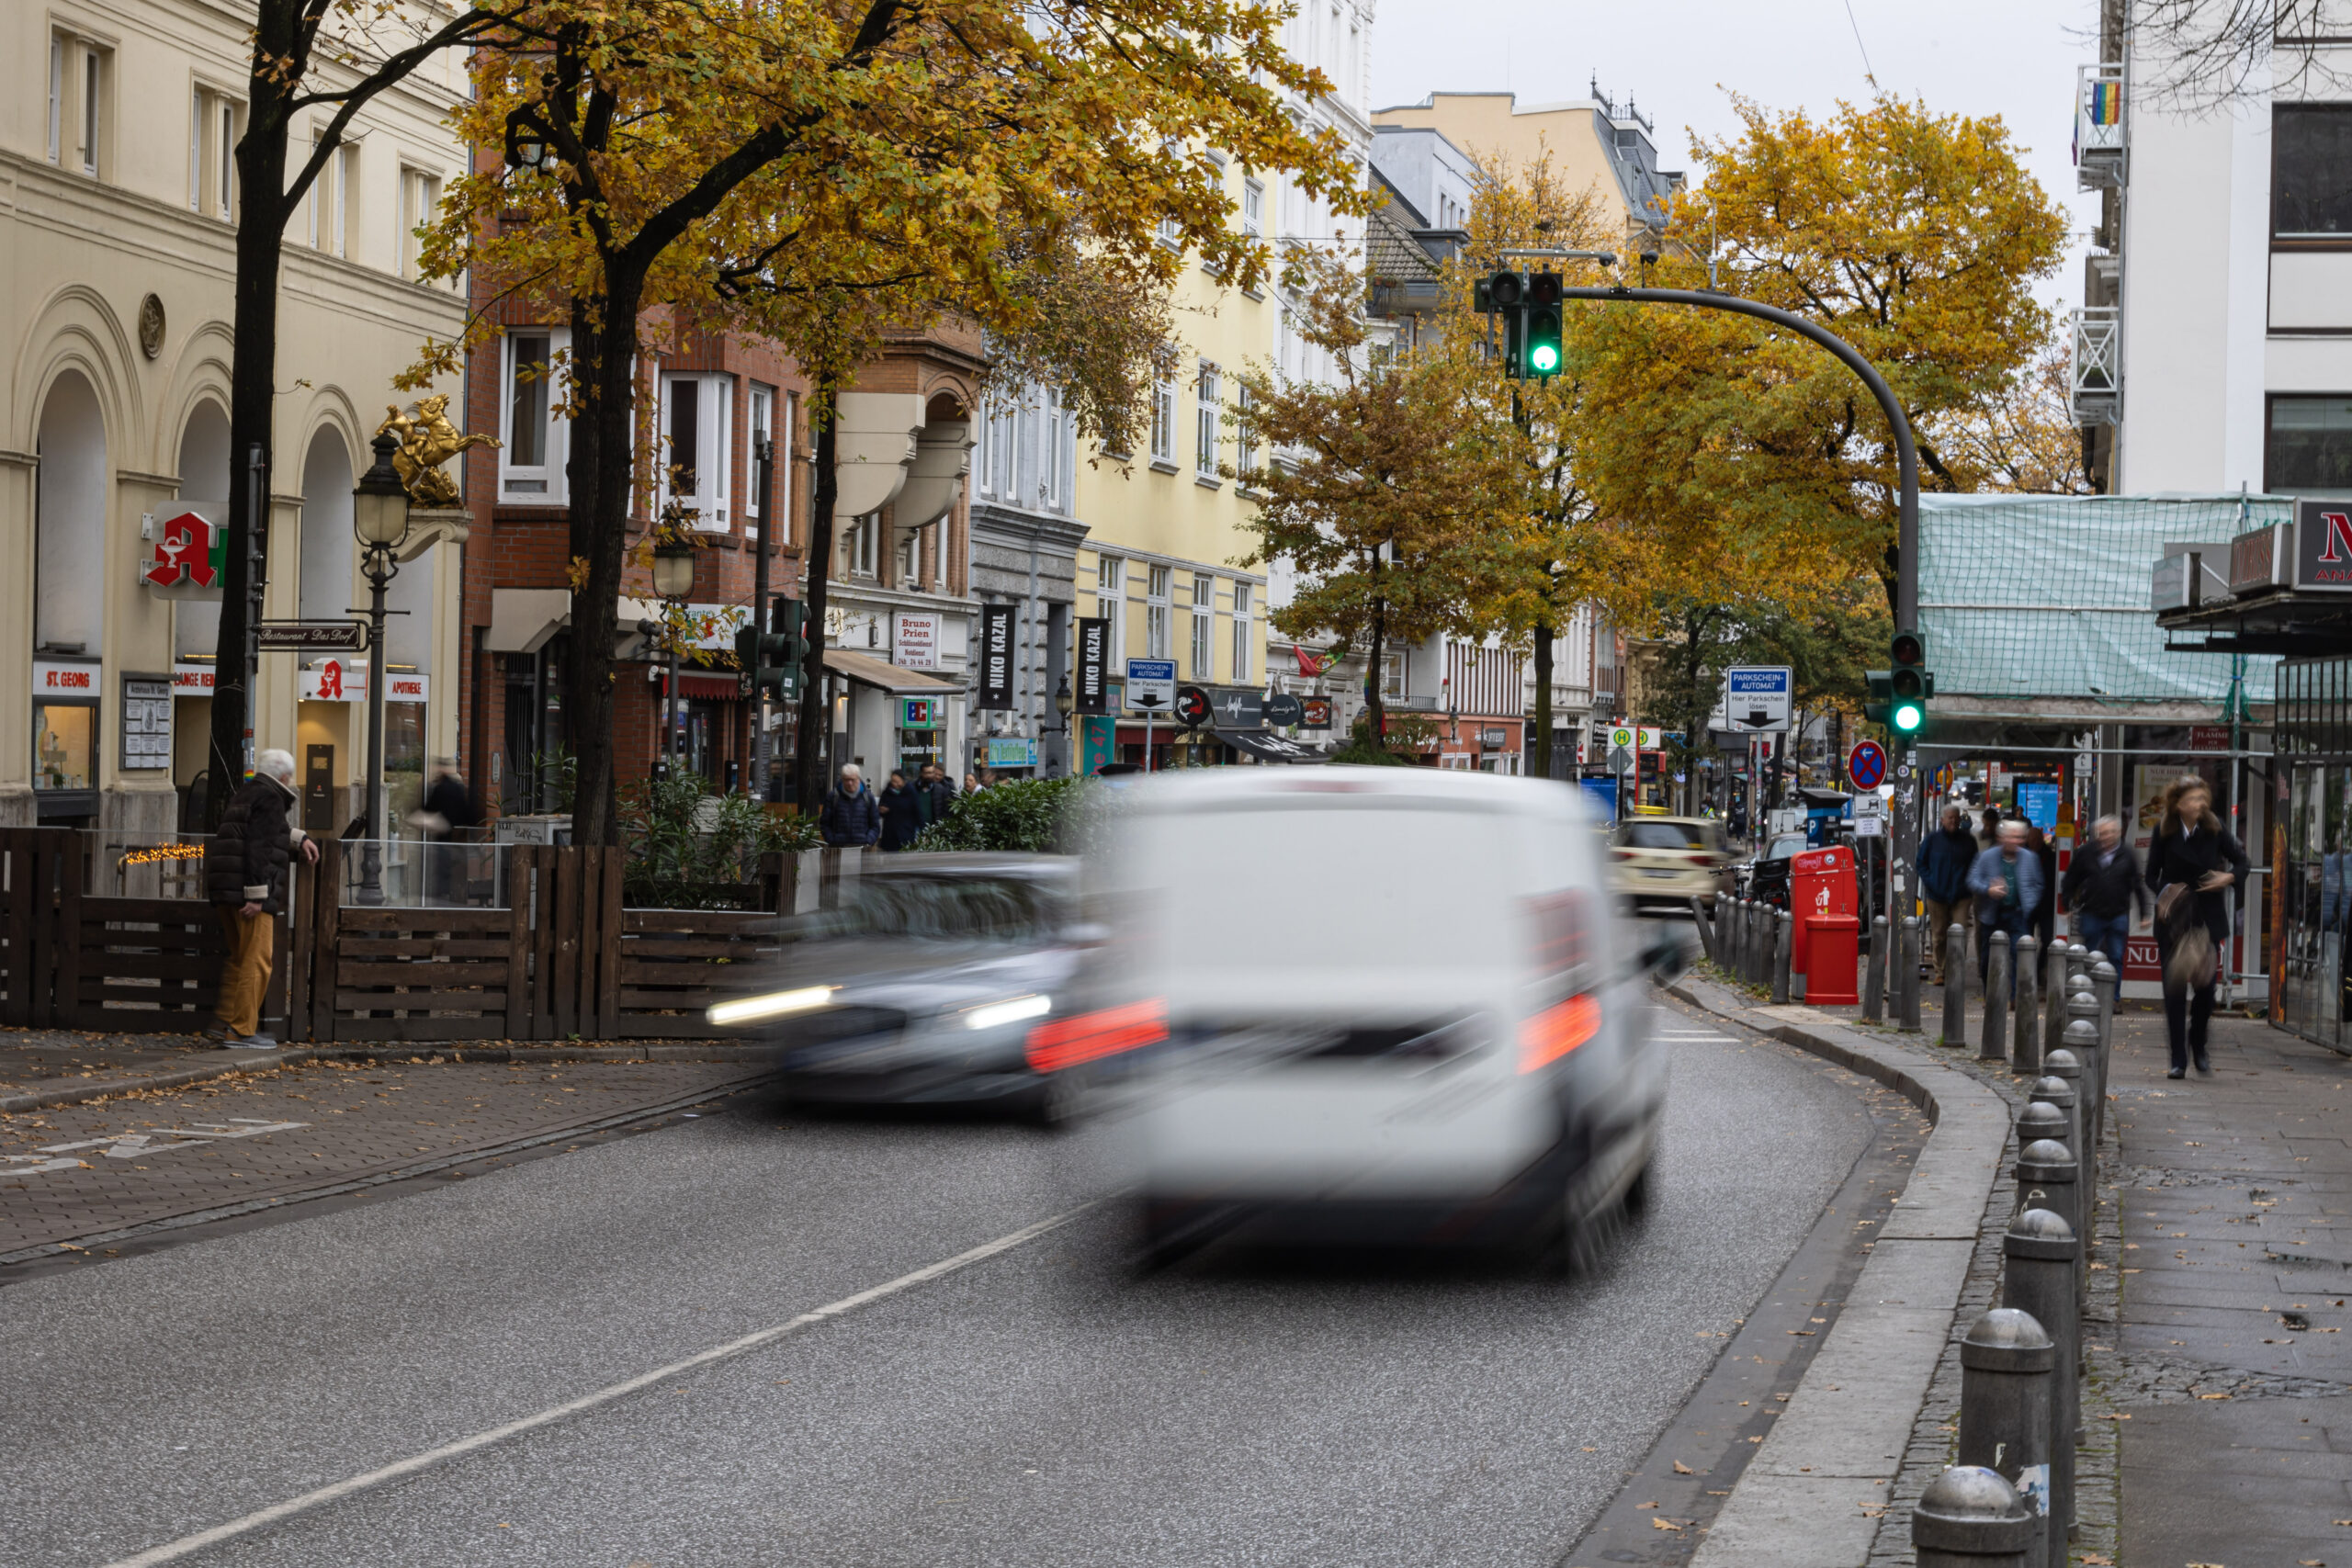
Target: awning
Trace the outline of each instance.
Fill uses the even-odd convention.
[[[1264,762],[1295,764],[1320,763],[1326,761],[1326,754],[1320,750],[1268,732],[1250,730],[1221,730],[1215,732],[1218,740],[1250,753]]]
[[[825,668],[847,679],[893,694],[942,694],[961,693],[961,683],[932,674],[902,669],[876,657],[844,649],[828,648],[823,651]]]
[[[492,618],[484,646],[490,652],[534,654],[568,625],[571,596],[568,589],[493,589]]]
[[[683,697],[714,700],[736,700],[741,696],[741,677],[735,672],[718,673],[681,671],[678,677],[678,694]],[[657,669],[652,672],[657,689],[662,684],[663,671]]]

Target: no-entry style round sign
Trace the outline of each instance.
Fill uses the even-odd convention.
[[[1849,754],[1847,770],[1852,784],[1859,790],[1874,790],[1884,781],[1887,771],[1887,756],[1882,746],[1875,741],[1865,739],[1856,743]]]

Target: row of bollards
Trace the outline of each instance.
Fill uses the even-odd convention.
[[[2075,1450],[2083,1439],[2080,1402],[2088,1250],[2117,976],[2113,964],[2075,944],[2054,941],[2045,958],[2026,937],[2012,954],[1998,932],[1989,950],[1984,1057],[2003,1032],[2012,1032],[2011,1066],[2033,1077],[2016,1125],[2018,1207],[2005,1235],[2001,1303],[1973,1324],[1962,1344],[1962,1382],[1957,1458],[1926,1490],[1912,1514],[1912,1539],[1918,1568],[2064,1568],[2075,1523]],[[1993,984],[2007,956],[2018,983],[2013,1032],[1993,1026],[2007,987]],[[2036,976],[2046,986],[2047,1005],[2037,1008],[2030,996]]]
[[[1719,964],[1745,984],[1769,988],[1774,1003],[1786,1003],[1791,998],[1793,923],[1791,914],[1761,900],[1737,899],[1722,901],[1711,941]]]

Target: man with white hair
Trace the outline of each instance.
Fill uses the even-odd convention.
[[[296,799],[294,759],[287,750],[272,749],[258,753],[254,772],[232,798],[204,854],[207,895],[220,911],[230,951],[219,983],[213,1034],[231,1049],[274,1049],[277,1041],[260,1032],[260,1016],[273,965],[274,919],[290,902],[287,878],[292,854],[298,847],[307,861],[316,863],[319,850],[290,819],[289,809]]]
[[[874,792],[863,783],[861,769],[854,761],[842,766],[837,785],[828,793],[820,814],[819,829],[826,845],[837,847],[865,847],[873,845],[880,834],[881,812]]]

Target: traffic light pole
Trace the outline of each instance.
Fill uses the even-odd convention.
[[[1762,320],[1808,339],[1832,353],[1864,382],[1877,401],[1894,434],[1898,457],[1899,505],[1894,622],[1898,628],[1917,628],[1918,550],[1917,457],[1915,438],[1899,401],[1880,372],[1849,343],[1802,316],[1759,302],[1709,291],[1623,287],[1564,288],[1561,298],[1612,302],[1679,305],[1740,314]],[[1898,906],[1913,896],[1909,878],[1918,842],[1920,784],[1912,747],[1897,741],[1889,883]]]
[[[755,449],[758,465],[759,517],[756,531],[752,624],[757,635],[753,644],[752,677],[752,723],[753,798],[764,804],[770,798],[772,773],[769,705],[764,676],[763,638],[770,633],[770,532],[774,505],[774,444],[772,434],[763,432],[757,436]]]

